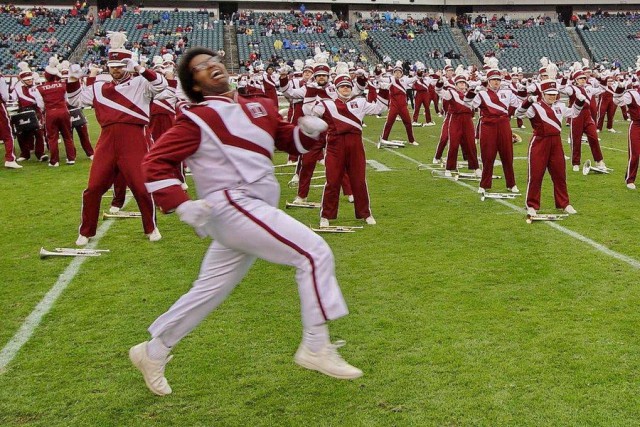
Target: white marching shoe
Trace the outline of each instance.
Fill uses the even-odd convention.
[[[115,206],[111,206],[109,209],[109,213],[111,214],[115,214],[119,212],[120,212],[120,208]]]
[[[620,133],[613,128],[610,129],[606,129],[609,131],[607,132],[614,133]]]
[[[408,145],[419,146],[419,143],[416,141],[412,141],[408,142]]]
[[[377,223],[373,216],[370,216],[366,218],[365,221],[368,225],[376,225]]]
[[[534,208],[530,207],[527,207],[526,211],[527,213],[527,215],[534,216],[538,215],[537,214],[537,212]]]
[[[354,195],[348,195],[348,202],[350,203],[354,203],[355,200]]]
[[[606,169],[606,165],[604,161],[605,160],[603,160],[596,162],[595,165],[597,168]]]
[[[568,214],[577,214],[577,211],[571,206],[573,205],[568,205],[564,208],[564,212]]]
[[[626,187],[631,190],[636,190],[636,185],[633,183],[628,183],[627,182]]]
[[[56,163],[52,163],[54,164],[50,163],[47,165],[50,167],[59,167],[59,163],[57,161]]]
[[[86,246],[89,242],[89,238],[81,235],[79,235],[75,243],[78,246]]]
[[[474,172],[475,176],[478,177],[482,177],[482,169],[476,169]]]
[[[170,356],[163,360],[154,360],[149,357],[147,351],[147,341],[131,347],[129,351],[129,357],[133,365],[142,373],[145,383],[150,391],[157,395],[162,396],[171,394],[172,390],[167,381],[164,375],[165,366],[174,356]]]
[[[439,164],[441,163],[441,159],[437,159],[435,156],[432,160],[432,164]]]
[[[5,161],[4,166],[5,168],[16,169],[20,169],[24,167],[20,165],[15,161]]]
[[[307,202],[307,198],[302,198],[298,196],[297,195],[293,202],[294,204],[305,203]]]
[[[449,170],[445,170],[444,175],[446,177],[452,177],[452,172]]]
[[[435,122],[431,121],[432,122],[427,122],[422,125],[425,127],[435,126]]]
[[[412,122],[412,127],[421,127],[423,126],[422,123],[418,122],[414,122],[416,121]]]
[[[319,224],[320,227],[329,227],[330,225],[329,220],[326,218],[321,218]]]
[[[68,165],[75,165],[75,160],[68,160],[67,158],[66,163]]]
[[[579,172],[580,170],[580,166],[578,165],[573,165],[572,171],[573,170],[575,172]]]
[[[16,163],[17,162],[19,163],[24,161],[28,159],[24,157],[19,157],[16,159]]]
[[[180,186],[181,186],[181,189],[185,191],[188,190],[189,187],[187,183],[186,182],[182,182]]]
[[[513,187],[509,188],[509,191],[513,193],[518,193],[520,192],[517,186],[515,184]]]
[[[299,175],[297,174],[293,174],[295,175],[291,178],[290,183],[299,183]]]
[[[88,157],[90,161],[93,161],[94,157],[94,155],[91,155]]]
[[[484,188],[480,187],[479,187],[477,191],[478,194],[485,194],[485,190],[486,191]]]
[[[162,237],[158,229],[159,228],[154,228],[154,229],[151,233],[147,234],[149,241],[154,242],[161,240]]]
[[[526,127],[524,124],[520,126],[520,129],[526,129]]]
[[[329,376],[340,379],[356,379],[363,375],[362,371],[346,362],[339,354],[337,349],[344,345],[344,341],[339,341],[334,344],[328,344],[316,353],[312,352],[303,342],[299,347],[295,355],[294,360],[298,365],[308,369],[317,371]]]

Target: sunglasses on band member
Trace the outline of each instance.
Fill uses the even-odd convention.
[[[221,63],[221,62],[218,56],[213,56],[208,59],[197,64],[191,68],[191,72],[197,72],[205,70],[217,63]]]

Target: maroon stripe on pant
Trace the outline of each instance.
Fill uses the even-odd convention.
[[[320,298],[316,276],[316,269],[314,261],[311,255],[295,244],[284,237],[280,235],[266,224],[254,216],[244,209],[233,200],[227,189],[224,192],[226,198],[231,205],[236,209],[270,234],[277,240],[293,249],[300,254],[307,258],[311,266],[314,291],[324,320],[327,321],[328,319]]]

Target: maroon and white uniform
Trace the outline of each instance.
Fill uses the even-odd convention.
[[[13,141],[14,139],[9,115],[6,108],[6,104],[9,100],[9,89],[4,76],[0,75],[0,140],[3,140],[5,151],[5,162],[15,162],[16,158],[14,154],[14,145]]]
[[[448,127],[447,132],[449,143],[449,148],[446,165],[447,170],[457,170],[458,147],[460,146],[466,154],[469,169],[474,170],[479,169],[476,146],[475,145],[475,131],[473,121],[473,111],[464,100],[465,94],[455,88],[450,86],[445,89],[442,82],[436,85],[436,92],[441,99],[448,104],[447,117],[445,123]]]
[[[67,104],[67,84],[59,80],[52,80],[31,89],[31,92],[39,108],[44,112],[47,143],[50,151],[50,164],[55,166],[59,161],[58,136],[61,134],[65,147],[67,162],[71,162],[75,161],[76,155],[76,150],[73,141],[71,126],[71,119]]]
[[[148,129],[150,104],[154,95],[160,94],[167,86],[166,79],[154,71],[147,69],[140,75],[135,77],[129,76],[121,81],[97,81],[93,78],[89,78],[86,87],[82,88],[79,82],[68,83],[69,103],[74,106],[94,106],[97,120],[101,127],[101,132],[96,148],[87,187],[83,194],[82,221],[80,228],[80,235],[87,237],[95,236],[99,214],[101,198],[113,183],[117,174],[121,173],[134,196],[141,212],[144,232],[149,235],[156,227],[154,203],[144,184],[144,178],[140,167],[143,158],[152,142]]]
[[[492,187],[493,168],[497,153],[499,154],[503,169],[507,188],[512,189],[516,184],[513,166],[513,144],[509,113],[509,106],[519,107],[521,103],[510,90],[500,89],[496,91],[488,88],[477,93],[470,90],[465,97],[471,108],[480,110],[479,135],[483,170],[480,187],[486,190]]]
[[[167,88],[162,92],[161,96],[154,97],[150,107],[150,129],[152,137],[154,141],[158,139],[167,131],[172,127],[175,121],[176,111],[175,105],[177,100],[176,96],[177,80],[173,79],[169,79]]]
[[[528,156],[528,169],[529,173],[526,194],[526,207],[538,210],[540,205],[542,183],[546,168],[548,169],[553,183],[555,204],[556,208],[564,209],[570,204],[566,181],[566,168],[561,135],[563,119],[575,117],[579,115],[584,106],[584,102],[577,102],[570,108],[560,101],[550,105],[543,101],[533,103],[526,101],[516,111],[516,117],[530,119],[533,132],[533,136],[530,141]]]
[[[415,96],[413,116],[412,118],[413,122],[419,122],[420,109],[424,107],[424,112],[425,122],[428,123],[432,122],[430,109],[431,97],[430,85],[432,84],[431,79],[428,75],[419,71],[417,80],[413,84],[413,88],[415,92]]]
[[[597,130],[590,108],[583,108],[579,116],[571,119],[570,139],[572,150],[572,166],[580,165],[581,161],[581,139],[583,134],[586,135],[594,160],[598,162],[603,160],[602,152],[598,141]],[[579,90],[586,98],[586,104],[591,106],[592,98],[605,90],[601,88],[595,88],[590,85],[585,85],[581,87],[573,85],[567,85],[560,88],[560,92],[569,96],[569,104],[572,105],[576,100],[576,94]]]
[[[35,156],[39,161],[45,152],[44,131],[42,128],[43,118],[42,112],[38,107],[30,87],[20,81],[14,86],[13,97],[18,103],[18,112],[30,111],[34,111],[41,125],[38,129],[26,132],[17,132],[17,138],[20,149],[20,156],[26,160],[30,158],[31,152],[35,150]]]
[[[279,87],[279,75],[273,72],[270,74],[266,71],[262,73],[262,84],[265,95],[273,102],[275,107],[278,108],[278,95],[277,90]]]
[[[435,159],[440,160],[446,147],[449,140],[449,133],[451,116],[448,113],[449,101],[442,99],[442,114],[444,114],[444,118],[438,143],[434,157]],[[443,78],[448,86],[454,86],[453,79],[445,77]],[[466,145],[461,145],[462,151],[466,159]],[[434,95],[439,99],[440,97],[434,85]],[[435,75],[432,75],[432,80],[436,81],[439,80],[439,76]]]
[[[334,99],[321,99],[313,109],[313,114],[322,118],[329,126],[327,133],[327,143],[325,159],[326,179],[322,201],[321,218],[332,219],[337,218],[340,190],[345,174],[348,176],[354,198],[355,216],[359,219],[365,219],[371,216],[369,195],[366,180],[366,157],[362,139],[362,123],[365,115],[376,115],[385,111],[388,107],[389,90],[379,90],[376,103],[369,103],[363,97],[352,98],[346,101],[340,98]]]
[[[628,154],[629,158],[627,168],[625,175],[625,180],[627,184],[635,183],[640,157],[640,93],[638,89],[634,89],[620,93],[620,90],[616,92],[613,99],[617,106],[626,106],[631,121],[629,125],[628,136]]]
[[[280,187],[273,173],[272,157],[275,148],[292,153],[304,153],[317,142],[300,132],[298,127],[281,119],[271,101],[263,97],[228,97],[210,96],[201,103],[185,108],[173,127],[152,146],[143,163],[146,185],[163,211],[170,213],[189,198],[174,175],[175,166],[185,160],[192,172],[198,197],[207,201],[212,208],[210,218],[202,231],[214,238],[203,260],[199,275],[192,288],[150,326],[149,333],[169,347],[174,346],[226,298],[245,275],[257,258],[295,267],[301,306],[302,323],[307,328],[347,315],[348,310],[335,276],[333,254],[325,241],[306,226],[278,209]]]
[[[400,116],[404,125],[407,135],[409,143],[416,142],[413,134],[411,118],[409,114],[407,100],[406,90],[413,85],[417,78],[405,76],[398,78],[392,76],[382,81],[388,81],[390,85],[389,91],[390,95],[389,111],[386,120],[381,138],[387,141],[392,128],[395,122],[396,117]]]
[[[607,120],[607,130],[612,130],[614,121],[615,114],[617,107],[613,100],[614,91],[613,86],[613,80],[603,82],[605,84],[601,86],[604,90],[599,96],[597,102],[597,109],[598,113],[596,122],[597,126],[597,130],[602,130],[604,125],[605,115]]]

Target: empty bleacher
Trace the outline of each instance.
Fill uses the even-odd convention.
[[[510,69],[514,67],[522,67],[525,73],[535,73],[540,67],[540,58],[547,57],[561,66],[580,59],[579,55],[572,43],[566,29],[563,24],[548,22],[542,25],[523,26],[519,28],[499,21],[494,27],[489,27],[491,31],[487,32],[484,28],[485,37],[489,32],[495,38],[477,42],[471,41],[471,47],[481,60],[487,53],[492,52],[499,58],[500,68]],[[518,47],[510,47],[502,48],[498,47],[498,42],[513,42],[517,42]],[[497,36],[504,36],[507,32],[514,37],[510,40],[500,40]]]
[[[591,18],[585,23],[583,28],[579,25],[575,28],[578,34],[588,51],[594,61],[604,65],[611,64],[617,59],[620,61],[622,70],[628,67],[635,67],[637,57],[640,53],[640,37],[636,38],[636,34],[640,36],[640,19],[637,19],[633,16],[620,17],[616,16],[601,16]]]

